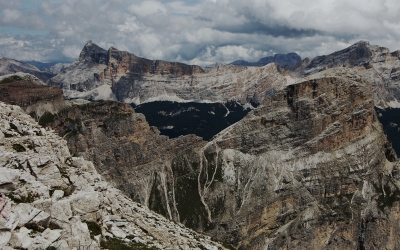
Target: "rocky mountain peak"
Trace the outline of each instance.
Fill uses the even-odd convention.
[[[81,52],[78,59],[80,61],[94,62],[100,64],[106,64],[108,61],[108,55],[107,51],[96,44],[94,43],[91,40],[86,43]]]

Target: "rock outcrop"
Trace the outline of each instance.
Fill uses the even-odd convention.
[[[119,175],[123,176],[124,184],[133,188],[124,191],[141,203],[157,212],[197,230],[232,244],[241,249],[359,249],[379,248],[398,249],[400,245],[398,212],[400,208],[398,163],[396,156],[387,140],[375,115],[371,84],[353,71],[345,68],[326,70],[310,77],[306,81],[290,85],[272,95],[242,120],[225,129],[209,142],[204,142],[195,137],[184,136],[171,141],[153,134],[146,123],[137,118],[123,121],[117,119],[119,111],[108,104],[91,104],[95,119],[90,118],[89,114],[78,110],[68,112],[69,119],[87,117],[78,123],[83,129],[68,137],[65,126],[62,130],[71,148],[75,145],[84,144],[78,153],[87,158],[98,158],[109,173],[108,177],[118,185]],[[108,141],[119,145],[118,150],[105,149]],[[138,151],[128,146],[136,141]],[[154,141],[159,147],[148,146],[149,141]],[[129,116],[140,117],[127,109]],[[113,118],[107,122],[110,113]],[[180,150],[173,150],[180,144]],[[136,125],[128,126],[129,121]],[[66,122],[67,118],[58,123]]]
[[[25,112],[36,118],[38,121],[42,116],[44,120],[47,116],[52,116],[60,110],[71,105],[71,101],[64,101],[63,91],[59,89],[47,86],[40,80],[32,75],[20,72],[16,74],[6,75],[0,77],[0,101],[8,104],[17,105],[23,108]]]
[[[0,249],[98,249],[102,248],[113,249],[130,248],[151,249],[225,249],[221,244],[213,242],[209,238],[187,229],[180,224],[176,224],[138,204],[133,202],[116,189],[106,182],[102,178],[96,171],[92,163],[78,157],[72,157],[69,153],[66,142],[52,131],[42,128],[36,123],[18,107],[0,103],[0,223]]]
[[[343,50],[335,52],[329,55],[315,57],[312,61],[306,60],[302,63],[298,64],[298,69],[294,71],[305,77],[308,75],[331,68],[340,67],[344,67],[351,68],[372,83],[375,105],[382,107],[398,107],[400,103],[400,51],[390,52],[388,48],[381,47],[376,45],[370,45],[369,42],[361,41]]]
[[[149,202],[149,196],[142,193],[143,187],[143,179],[139,180],[143,176],[151,176],[154,169],[162,169],[166,167],[165,163],[170,161],[172,157],[205,145],[205,143],[201,138],[191,135],[170,139],[166,136],[161,136],[157,128],[149,126],[143,114],[136,113],[132,107],[126,104],[108,101],[109,102],[98,102],[72,106],[61,111],[49,119],[45,125],[54,129],[59,135],[67,140],[71,154],[82,157],[93,162],[100,174],[132,198],[150,207],[154,208]],[[172,214],[162,213],[172,219],[177,219]],[[153,180],[149,180],[149,188],[153,187]]]
[[[225,102],[231,100],[236,100],[242,103],[253,101],[260,102],[273,91],[280,89],[292,80],[290,76],[281,73],[279,68],[275,63],[261,68],[247,67],[240,67],[231,65],[219,66],[206,73],[199,66],[187,65],[180,63],[144,59],[127,52],[118,50],[112,47],[108,51],[101,48],[92,42],[88,42],[83,49],[78,60],[72,64],[54,78],[49,84],[54,87],[62,88],[66,96],[70,98],[83,98],[97,100],[117,100],[123,102],[139,104],[156,100]]]

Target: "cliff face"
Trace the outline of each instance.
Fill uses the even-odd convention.
[[[78,107],[61,116],[63,120],[52,124],[68,141],[69,147],[79,155],[99,161],[100,171],[132,197],[155,211],[195,229],[236,245],[241,249],[308,249],[355,249],[382,248],[395,249],[400,247],[400,243],[396,233],[399,223],[399,180],[396,156],[390,146],[375,115],[371,86],[366,80],[348,69],[332,69],[310,77],[306,81],[288,86],[270,97],[242,120],[225,129],[210,142],[206,143],[191,135],[170,140],[161,136],[127,106],[112,104],[89,104],[84,112]],[[71,121],[71,128],[76,123],[82,128],[75,133],[67,131],[68,126],[58,126],[78,117],[82,118],[79,122]],[[126,111],[128,116],[118,116]]]
[[[96,171],[92,163],[78,157],[72,157],[69,153],[66,142],[52,131],[42,128],[36,123],[18,107],[0,103],[0,249],[46,249],[50,248],[65,249],[119,249],[123,248],[144,249],[225,249],[222,245],[211,241],[209,237],[203,236],[150,211],[139,204],[133,202],[116,189],[106,182],[102,178]]]
[[[245,103],[251,101],[260,102],[272,92],[285,86],[292,78],[281,73],[279,68],[275,63],[261,68],[243,67],[228,65],[215,68],[206,73],[198,66],[179,63],[144,59],[127,52],[118,50],[112,47],[108,51],[101,48],[93,43],[89,42],[84,47],[78,60],[52,79],[51,86],[62,88],[66,96],[72,98],[82,98],[98,100],[117,100],[123,102],[138,104],[156,100],[183,101],[201,101],[224,102],[231,100],[235,100]]]
[[[150,195],[152,188],[156,189],[159,178],[154,170],[171,171],[167,164],[174,155],[178,155],[193,151],[194,148],[200,147],[206,143],[200,138],[192,135],[170,139],[166,136],[160,136],[157,128],[149,126],[143,114],[135,113],[132,107],[127,104],[112,102],[100,102],[76,106],[65,109],[50,119],[46,125],[56,130],[58,134],[67,140],[69,149],[73,155],[82,156],[86,159],[94,162],[100,174],[110,181],[114,183],[116,187],[122,190],[132,198],[154,209],[158,204],[152,203]],[[178,219],[175,213],[162,213],[172,219]],[[174,204],[174,201],[165,200],[166,204]]]
[[[399,51],[390,52],[388,48],[380,47],[375,45],[371,45],[367,42],[361,41],[343,50],[335,52],[329,55],[319,56],[310,61],[305,61],[301,64],[298,65],[297,72],[300,72],[300,75],[305,76],[331,68],[338,67],[347,67],[352,69],[372,83],[374,99],[377,106],[386,107],[388,106],[395,107],[399,106],[400,94],[399,76],[400,60],[400,55]]]
[[[210,160],[205,157],[203,161],[203,172],[208,173],[200,192],[209,208],[220,207],[218,212],[210,212],[210,219],[218,222],[220,226],[212,231],[222,237],[235,241],[244,249],[261,249],[266,246],[270,249],[339,249],[398,248],[400,243],[398,237],[382,232],[387,230],[395,232],[398,226],[391,221],[395,219],[399,206],[397,194],[398,190],[398,175],[395,155],[388,145],[380,125],[375,116],[370,83],[343,68],[343,71],[331,70],[302,83],[291,85],[264,102],[262,106],[250,113],[246,118],[219,134],[217,138],[204,149],[205,155],[213,155]],[[218,173],[218,167],[221,174],[218,180],[210,173]],[[230,215],[236,219],[229,220]]]
[[[47,86],[37,78],[32,75],[17,73],[19,74],[6,75],[0,78],[0,101],[7,103],[7,104],[18,105],[24,109],[26,113],[30,114],[34,117],[40,118],[45,114],[53,114],[68,106],[68,102],[64,101],[63,91],[59,89]]]

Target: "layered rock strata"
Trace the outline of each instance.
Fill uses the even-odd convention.
[[[222,245],[211,241],[209,237],[203,236],[150,211],[146,208],[132,201],[105,181],[96,171],[92,163],[78,157],[71,157],[65,141],[52,131],[42,128],[36,123],[18,107],[0,103],[0,223],[0,249],[94,249],[107,248],[118,249],[122,247],[154,249],[224,249]]]
[[[137,201],[154,208],[160,204],[153,204],[149,195],[154,185],[154,180],[162,178],[154,174],[154,169],[168,169],[168,163],[172,157],[205,145],[202,139],[193,135],[184,136],[173,139],[161,135],[157,128],[149,126],[143,114],[136,113],[130,105],[126,104],[108,101],[77,105],[63,110],[50,118],[46,125],[57,131],[59,135],[67,140],[71,154],[83,157],[88,160],[93,161],[99,173],[121,190]],[[173,214],[163,213],[167,218],[176,219]],[[150,178],[150,180],[142,179],[143,175]],[[142,186],[147,182],[147,186]],[[144,196],[143,192],[148,193]],[[173,200],[170,204],[174,204]]]
[[[48,84],[54,87],[62,88],[66,96],[70,98],[83,98],[97,100],[117,100],[123,102],[139,104],[156,100],[225,102],[231,100],[236,100],[242,103],[246,103],[251,101],[260,102],[272,92],[283,87],[292,80],[289,76],[281,73],[279,68],[275,63],[261,68],[251,67],[242,67],[231,65],[219,66],[206,73],[198,66],[140,58],[130,53],[118,50],[112,47],[108,51],[101,48],[92,42],[88,42],[83,49],[78,60],[52,79]]]
[[[38,120],[42,117],[51,116],[55,113],[64,108],[71,105],[71,102],[64,100],[63,91],[59,89],[47,86],[37,78],[29,74],[18,73],[0,77],[0,101],[4,102],[8,104],[17,105],[23,108],[25,112],[36,118]]]
[[[61,129],[71,148],[79,142],[89,138],[87,145],[75,151],[87,158],[109,159],[119,164],[108,164],[106,160],[101,162],[116,184],[122,175],[127,186],[132,184],[132,189],[124,190],[141,203],[170,218],[243,249],[360,249],[381,248],[396,249],[400,247],[398,234],[399,226],[399,182],[397,158],[386,138],[375,115],[371,84],[352,70],[341,68],[328,70],[309,77],[306,81],[290,85],[266,99],[258,108],[252,111],[242,120],[222,131],[210,142],[203,142],[195,137],[181,137],[172,141],[144,131],[151,131],[147,124],[134,119],[129,121],[136,125],[122,127],[134,127],[133,131],[124,130],[110,122],[126,124],[114,118],[105,123],[108,114],[119,114],[106,106],[92,106],[86,116],[80,123],[83,129],[76,134],[67,135],[65,128]],[[101,154],[106,141],[111,140],[119,146],[117,151],[105,150],[106,154]],[[135,141],[138,146],[136,151],[126,146]],[[140,116],[127,109],[131,117]],[[89,113],[95,113],[96,119],[91,119]],[[159,147],[150,147],[153,140]],[[181,151],[172,149],[181,144]]]
[[[306,60],[299,64],[297,70],[294,72],[300,72],[300,76],[307,77],[305,76],[331,68],[340,67],[347,67],[352,69],[372,83],[375,105],[383,107],[398,107],[400,98],[400,52],[399,50],[391,52],[388,48],[372,45],[368,42],[364,41],[360,41],[349,47],[343,50],[335,52],[331,54],[317,57],[312,60]]]

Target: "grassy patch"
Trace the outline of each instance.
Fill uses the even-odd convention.
[[[100,225],[98,223],[91,221],[86,221],[85,223],[87,224],[90,234],[91,238],[94,239],[94,236],[99,235],[103,232],[102,231]]]
[[[194,155],[187,154],[189,155],[176,157],[173,161],[171,167],[173,171],[175,180],[175,199],[177,203],[177,209],[180,216],[181,222],[190,228],[197,229],[202,229],[206,231],[213,229],[214,225],[208,222],[208,214],[201,200],[198,190],[198,172],[199,164],[196,162],[192,162],[188,159],[194,158]]]
[[[25,152],[26,151],[25,147],[20,144],[13,144],[13,146],[12,146],[15,151],[20,152]]]
[[[28,193],[27,196],[19,196],[19,197],[14,195],[13,193],[9,193],[8,195],[7,193],[8,198],[14,202],[18,204],[21,203],[31,203],[35,201],[38,196],[31,193]]]
[[[53,114],[49,112],[45,112],[39,119],[38,123],[43,126],[44,126],[50,123],[54,122],[54,118],[55,116]]]
[[[4,78],[4,79],[0,81],[0,84],[11,83],[17,81],[23,80],[20,76],[14,75],[11,76],[6,78]]]
[[[384,185],[380,185],[374,184],[374,187],[377,193],[379,194],[377,200],[378,208],[383,212],[386,207],[390,207],[389,208],[393,206],[394,202],[400,201],[400,191],[395,185],[391,185],[390,181]]]
[[[150,247],[140,243],[127,243],[124,241],[120,239],[116,238],[109,238],[106,240],[102,240],[100,243],[101,248],[105,248],[111,250],[155,250],[158,249],[154,247]]]

